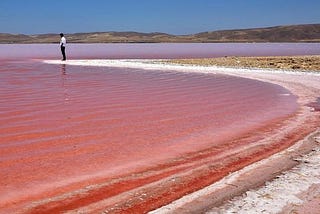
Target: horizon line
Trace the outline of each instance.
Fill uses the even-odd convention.
[[[96,31],[68,32],[63,32],[65,34],[77,34],[96,33],[138,33],[147,34],[158,33],[176,36],[180,36],[191,35],[209,32],[229,31],[244,30],[264,29],[280,27],[300,26],[301,25],[320,25],[320,23],[307,23],[303,24],[295,24],[279,25],[263,26],[259,27],[237,28],[229,28],[213,30],[201,31],[194,33],[176,34],[158,31],[134,31],[136,30],[120,31],[111,30],[109,31]],[[34,34],[20,33],[0,32],[0,34],[20,35],[26,35],[28,36],[39,35],[58,34],[62,32],[59,32],[36,33]]]

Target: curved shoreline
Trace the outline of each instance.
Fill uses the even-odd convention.
[[[291,126],[291,132],[299,133],[301,135],[291,136],[295,142],[302,139],[306,135],[319,128],[319,112],[313,112],[311,108],[306,106],[311,102],[314,102],[319,95],[320,87],[318,83],[320,79],[320,75],[313,73],[299,73],[288,71],[243,69],[229,68],[192,66],[172,65],[164,64],[161,62],[153,60],[73,60],[65,62],[53,61],[46,61],[46,63],[94,66],[129,67],[145,69],[162,69],[175,70],[187,72],[216,73],[220,73],[255,79],[280,85],[288,89],[294,94],[298,96],[298,101],[300,108],[298,119],[293,121],[291,125],[287,125],[287,128]],[[310,139],[303,143],[297,144],[288,150],[293,150],[293,154],[287,153],[287,150],[278,154],[277,155],[283,158],[283,165],[279,168],[273,167],[277,165],[277,161],[272,162],[268,161],[268,158],[264,160],[268,162],[269,170],[267,174],[270,176],[261,176],[257,179],[253,179],[246,185],[241,185],[246,187],[240,191],[237,189],[233,194],[230,189],[224,192],[230,193],[227,197],[223,197],[216,201],[216,205],[220,205],[222,202],[231,198],[235,195],[238,195],[247,190],[260,185],[266,181],[272,179],[278,175],[273,173],[289,169],[297,163],[292,161],[292,155],[299,150],[304,150],[303,153],[307,153],[313,149],[317,144],[314,142],[310,144]],[[193,207],[200,212],[207,210],[215,204],[211,199],[205,198],[200,199],[205,202],[203,204],[197,202],[203,195],[184,202],[174,209],[167,207],[157,211],[156,212],[172,213],[184,211],[189,213]],[[210,193],[211,197],[216,198],[217,193]],[[290,132],[290,129],[285,129],[281,132]],[[320,131],[317,131],[313,134],[318,135]],[[231,185],[224,183],[224,187]],[[288,157],[283,157],[285,153]],[[256,172],[260,170],[252,169]],[[234,173],[237,175],[240,171]],[[304,124],[304,128],[300,127]],[[265,167],[261,168],[265,171]],[[177,204],[175,202],[171,204]]]

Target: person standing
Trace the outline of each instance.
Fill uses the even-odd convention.
[[[61,52],[63,57],[62,61],[65,61],[66,59],[65,49],[66,47],[66,38],[65,38],[63,33],[60,33],[61,41],[60,39],[60,44]]]

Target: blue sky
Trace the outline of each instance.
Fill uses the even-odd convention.
[[[110,31],[164,32],[174,34],[188,34],[200,32],[227,29],[233,29],[262,27],[282,25],[316,23],[320,23],[320,0],[0,0],[0,32],[30,34],[63,32],[67,33],[82,32]]]

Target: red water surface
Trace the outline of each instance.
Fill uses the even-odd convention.
[[[279,86],[258,81],[224,75],[216,75],[118,68],[86,67],[62,65],[50,65],[34,62],[8,62],[2,61],[0,68],[1,89],[0,96],[0,213],[22,211],[34,213],[55,213],[79,208],[109,197],[119,197],[132,189],[154,182],[189,166],[182,165],[177,168],[156,172],[159,167],[171,166],[173,162],[196,152],[215,147],[223,150],[236,145],[236,139],[254,132],[261,127],[292,115],[297,109],[296,98],[287,90]],[[114,187],[88,194],[79,200],[65,200],[51,205],[47,200],[40,203],[49,203],[48,207],[32,203],[79,190],[95,184],[118,182]],[[139,180],[138,184],[129,183],[132,177]]]

